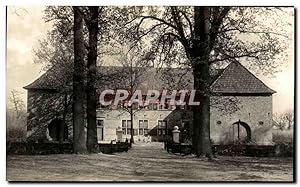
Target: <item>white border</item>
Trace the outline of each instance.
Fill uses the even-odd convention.
[[[179,0],[153,0],[149,1],[145,0],[100,0],[102,1],[88,0],[83,1],[81,0],[46,0],[42,1],[24,0],[2,0],[0,3],[1,7],[0,8],[0,41],[1,39],[0,46],[1,49],[0,52],[1,63],[0,68],[0,81],[2,89],[1,88],[0,97],[1,128],[1,142],[2,144],[0,160],[1,164],[0,173],[0,186],[8,186],[8,183],[4,180],[6,180],[6,144],[6,130],[5,111],[6,105],[5,100],[6,98],[5,93],[6,84],[5,73],[6,69],[5,65],[6,61],[6,9],[5,5],[224,5],[228,5],[251,6],[295,6],[299,9],[299,0],[284,0],[280,1],[268,0],[248,0],[247,2],[239,0],[216,1],[208,0],[191,0],[187,1]],[[63,186],[67,185],[72,186],[76,184],[47,184],[47,186],[57,185],[58,186]],[[299,80],[297,75],[297,92],[299,95]],[[131,186],[136,184],[120,184],[123,186]],[[206,186],[215,186],[219,184],[212,185],[208,184],[200,184]],[[297,47],[296,54],[300,55],[299,51],[299,47]],[[101,184],[101,186],[111,186],[111,184]],[[297,108],[297,117],[299,117],[299,113],[299,108]],[[43,186],[46,184],[34,184],[37,186]],[[296,25],[299,25],[299,17],[296,22]],[[300,65],[298,63],[297,68],[298,74]],[[297,128],[297,134],[299,134],[299,125]],[[184,185],[182,184],[167,184],[170,185]],[[256,184],[254,185],[261,186],[266,184]],[[159,184],[152,184],[149,186],[156,186]],[[297,36],[297,42],[299,42],[299,36]],[[19,184],[9,184],[12,185],[21,185]],[[299,150],[299,146],[297,146],[297,150]],[[296,162],[299,163],[299,158]],[[32,184],[24,184],[27,185],[34,185]],[[296,15],[299,15],[299,11]],[[299,145],[297,141],[296,145]],[[84,184],[78,184],[83,186]],[[295,30],[299,31],[298,29]],[[298,100],[297,105],[298,107]]]

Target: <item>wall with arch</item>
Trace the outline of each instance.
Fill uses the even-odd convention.
[[[224,109],[220,108],[221,104],[217,107],[212,106],[211,109],[210,116],[211,126],[210,130],[211,136],[212,141],[217,144],[226,144],[234,142],[233,124],[239,121],[239,120],[248,124],[251,130],[251,142],[256,144],[263,145],[269,145],[273,143],[272,140],[272,96],[214,96],[215,98],[217,97],[223,101],[224,101]],[[235,99],[236,101],[235,108],[231,111],[225,108],[233,108],[228,106],[230,102],[225,102],[231,99]],[[241,130],[243,131],[240,133],[246,133],[242,126]]]

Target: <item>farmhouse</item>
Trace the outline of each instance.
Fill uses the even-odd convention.
[[[210,130],[212,142],[216,144],[227,144],[240,142],[258,144],[272,144],[272,96],[275,92],[266,85],[238,62],[232,62],[226,68],[216,70],[212,72],[212,80],[210,84],[212,93],[211,97]],[[99,142],[109,142],[117,139],[117,131],[123,131],[122,137],[123,141],[130,138],[131,130],[131,123],[133,123],[134,142],[165,141],[172,133],[174,126],[178,126],[180,131],[182,141],[189,142],[192,135],[193,113],[190,105],[185,105],[181,106],[171,105],[168,101],[164,103],[154,101],[145,106],[132,105],[134,112],[132,122],[130,119],[130,115],[126,110],[126,106],[123,104],[104,106],[98,103],[97,112],[97,133]],[[49,141],[58,141],[61,135],[65,141],[72,141],[72,124],[70,84],[67,83],[68,75],[59,72],[63,70],[50,69],[44,74],[32,83],[24,87],[28,92],[28,103],[27,140],[40,142]],[[136,89],[141,90],[143,96],[149,90],[177,90],[182,89],[189,90],[193,90],[193,76],[190,70],[176,68],[172,69],[156,68],[151,67],[141,71],[143,72]],[[98,72],[99,80],[97,83],[98,92],[108,89],[126,89],[126,79],[120,76],[121,67],[101,67]],[[105,79],[108,75],[109,79]]]

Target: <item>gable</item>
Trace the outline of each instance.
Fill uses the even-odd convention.
[[[225,69],[219,77],[213,82],[211,86],[211,90],[213,93],[230,94],[270,94],[276,93],[275,91],[271,89],[267,86],[259,79],[248,70],[241,64],[238,62],[231,62]]]

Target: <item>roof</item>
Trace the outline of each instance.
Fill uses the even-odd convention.
[[[37,79],[35,81],[24,87],[22,88],[27,89],[35,89],[39,90],[38,89],[42,90],[45,89],[49,90],[53,90],[57,89],[57,84],[52,82],[49,77],[48,78],[49,73],[45,73],[43,74]]]
[[[67,64],[66,66],[54,66],[48,70],[33,82],[22,88],[29,90],[29,89],[36,90],[56,90],[65,85],[66,83],[67,85],[68,80],[72,79],[72,75],[71,74],[70,69]]]
[[[229,64],[220,75],[211,85],[211,90],[213,93],[232,94],[271,94],[276,93],[275,91],[271,89],[267,86],[259,79],[254,75],[240,63],[236,61]]]
[[[213,93],[232,94],[272,94],[276,92],[268,87],[241,64],[238,62],[232,62],[224,69],[217,69],[212,76],[211,90]],[[186,68],[155,68],[151,67],[140,71],[144,72],[140,78],[138,86],[136,89],[142,90],[142,93],[146,93],[149,90],[174,89],[193,89],[193,74],[191,70]],[[98,76],[97,84],[100,92],[104,89],[127,89],[128,82],[126,77],[130,76],[126,72],[128,69],[116,66],[102,66],[98,68],[97,74]],[[47,89],[54,90],[59,89],[63,81],[60,81],[71,77],[66,76],[66,74],[50,69],[32,83],[24,87],[26,89],[40,90]]]
[[[151,67],[143,68],[139,68],[135,67],[133,71],[137,76],[135,79],[137,87],[136,89],[142,90],[142,93],[147,93],[148,90],[177,89],[193,89],[193,78],[191,70],[186,68],[155,68]],[[97,79],[96,86],[100,92],[105,89],[128,89],[129,87],[130,67],[112,66],[102,66],[97,68]],[[72,76],[70,72],[66,73],[62,72],[61,67],[57,68],[52,68],[50,69],[33,82],[28,85],[24,87],[24,89],[31,90],[56,90],[60,89],[64,85],[72,85],[70,84],[66,84],[67,81],[71,82]]]

